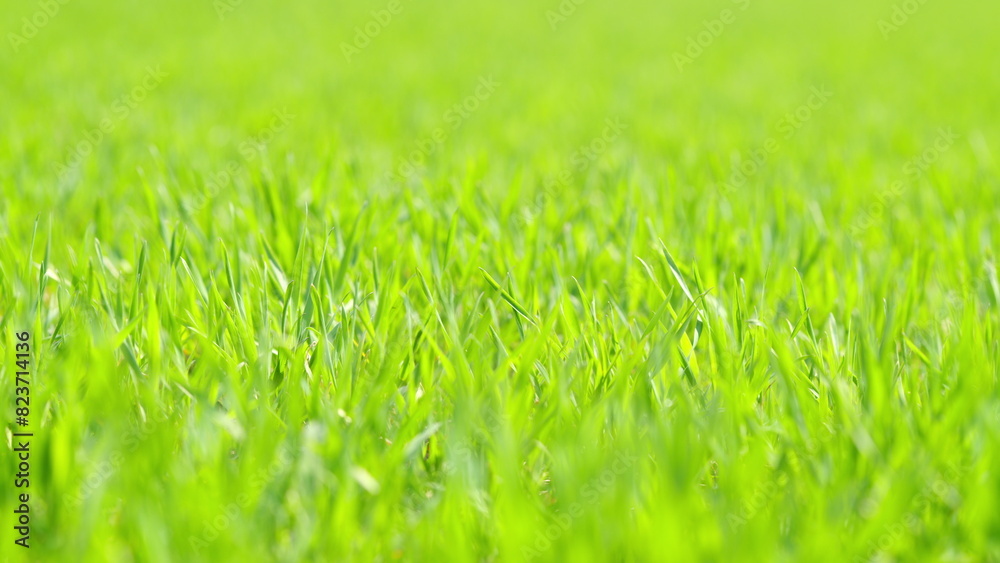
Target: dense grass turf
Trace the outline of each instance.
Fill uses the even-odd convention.
[[[1000,203],[996,3],[983,0],[811,3],[771,0],[692,2],[443,2],[434,0],[346,3],[71,1],[53,6],[4,1],[0,64],[0,327],[5,350],[0,375],[0,413],[8,432],[0,485],[1,558],[13,561],[520,561],[733,561],[1000,561],[997,220]],[[31,331],[31,549],[16,547],[14,473],[15,333]]]

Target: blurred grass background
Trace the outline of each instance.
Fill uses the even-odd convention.
[[[888,37],[879,28],[903,2],[673,2],[585,0],[553,27],[558,2],[409,2],[349,61],[342,48],[389,2],[317,3],[175,1],[169,4],[70,0],[23,44],[11,41],[41,4],[4,1],[0,58],[0,305],[6,350],[13,332],[29,325],[38,339],[34,543],[27,556],[4,535],[4,559],[53,561],[402,560],[871,560],[998,560],[995,476],[1000,407],[996,394],[998,288],[995,267],[1000,36],[994,30],[1000,6],[986,1],[926,2]],[[66,178],[57,167],[146,75],[149,66],[167,73]],[[744,186],[723,198],[719,186],[770,137],[781,144]],[[682,70],[673,58],[727,8],[735,18]],[[781,136],[780,120],[807,102],[814,87],[834,94],[788,139]],[[933,144],[943,127],[959,136],[918,179],[904,165]],[[473,94],[483,77],[496,80],[497,89],[453,129],[447,111]],[[387,179],[439,127],[448,133],[411,177]],[[627,128],[578,169],[573,155],[602,135],[609,118]],[[897,179],[906,186],[859,235],[851,232]],[[293,115],[264,146],[240,151],[272,126],[275,110]],[[515,313],[478,269],[487,271],[540,326]],[[9,356],[0,370],[5,405],[14,403]],[[234,162],[233,181],[213,191],[210,180]],[[569,167],[573,179],[545,197],[545,186]],[[9,519],[13,489],[4,477],[0,505]]]

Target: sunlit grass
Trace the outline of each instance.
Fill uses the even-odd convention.
[[[0,61],[0,299],[2,420],[14,432],[14,332],[33,333],[32,548],[24,551],[5,533],[2,560],[23,561],[589,561],[997,561],[999,400],[996,389],[1000,292],[995,261],[998,213],[997,6],[986,2],[926,2],[889,32],[893,4],[758,2],[584,2],[552,19],[560,3],[399,1],[387,20],[388,2],[341,5],[181,1],[161,6],[72,0]],[[15,519],[14,456],[3,456],[0,523],[9,532]],[[40,7],[5,1],[2,31],[16,33]]]

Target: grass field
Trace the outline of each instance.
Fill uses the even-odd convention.
[[[382,0],[351,3],[179,0],[163,5],[121,0],[0,1],[0,343],[0,417],[7,431],[0,469],[0,558],[4,561],[1000,561],[999,229],[1000,4],[983,0],[807,3],[788,0],[466,2]],[[19,432],[30,432],[30,486],[17,483]],[[21,494],[29,494],[30,548],[17,545]]]

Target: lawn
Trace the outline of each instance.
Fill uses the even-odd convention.
[[[1000,561],[1000,289],[996,254],[1000,241],[1000,5],[985,0],[806,3],[789,0],[465,2],[394,0],[334,2],[0,0],[0,418],[6,434],[0,472],[0,561],[755,561]]]

